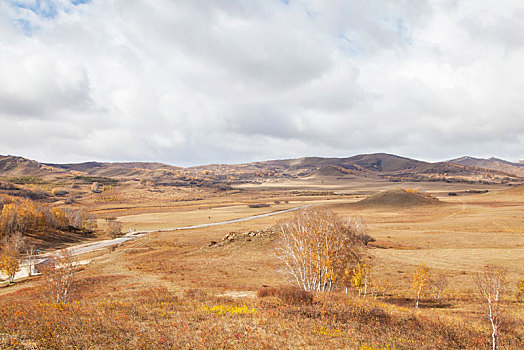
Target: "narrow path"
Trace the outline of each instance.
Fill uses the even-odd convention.
[[[256,219],[277,215],[311,207],[313,204],[309,205],[283,210],[262,214],[236,219],[219,222],[195,225],[182,227],[141,231],[135,231],[114,239],[101,241],[99,242],[83,244],[69,248],[73,255],[77,255],[110,246],[120,244],[125,242],[145,235],[150,233],[163,232],[204,228],[248,221]],[[43,256],[51,256],[55,253],[49,253]]]
[[[123,236],[118,238],[91,243],[82,244],[68,248],[73,255],[78,255],[94,251],[100,249],[120,244],[143,236],[150,233],[184,230],[197,229],[248,221],[252,220],[281,214],[307,208],[316,205],[314,204],[310,204],[304,206],[257,215],[236,219],[219,222],[196,225],[182,227],[130,232]],[[15,276],[15,280],[18,279],[29,276],[29,265],[28,261],[22,261],[20,269]],[[50,258],[56,254],[56,251],[43,254],[34,259],[34,264],[38,264]]]

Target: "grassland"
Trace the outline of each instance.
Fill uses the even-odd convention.
[[[484,319],[474,292],[473,276],[487,263],[501,264],[507,271],[507,292],[505,296],[507,320],[501,335],[503,349],[518,349],[524,346],[524,304],[517,302],[514,296],[518,279],[524,277],[524,189],[505,186],[439,182],[403,184],[381,181],[358,182],[331,177],[239,185],[225,191],[202,188],[150,187],[134,182],[123,182],[114,187],[109,195],[90,193],[82,183],[74,191],[84,194],[74,205],[95,212],[103,229],[104,218],[113,217],[124,223],[124,230],[164,229],[223,221],[310,204],[324,206],[342,216],[359,215],[365,220],[370,235],[376,239],[367,250],[372,267],[372,278],[381,281],[387,290],[375,300],[359,298],[354,291],[314,295],[312,299],[288,297],[283,291],[291,283],[278,272],[280,268],[273,253],[278,244],[274,235],[264,234],[214,245],[231,232],[245,232],[266,229],[294,214],[290,213],[227,225],[190,230],[157,232],[116,247],[106,248],[77,258],[89,262],[78,274],[72,302],[64,306],[46,303],[37,292],[38,277],[30,278],[0,289],[0,344],[2,348],[168,349],[172,348],[203,349],[229,348],[468,349],[489,348],[489,327]],[[378,192],[400,187],[418,187],[440,199],[439,205],[392,206],[387,203],[357,204],[360,200]],[[439,302],[425,294],[420,310],[414,308],[414,297],[410,289],[412,275],[419,263],[426,263],[431,273],[448,276],[448,283]],[[487,189],[489,193],[448,196],[449,192],[461,192]],[[271,207],[249,208],[253,203],[267,203]],[[267,297],[257,297],[272,288],[278,291]]]

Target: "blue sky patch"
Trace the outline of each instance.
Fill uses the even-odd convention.
[[[6,0],[12,7],[25,10],[29,10],[40,17],[45,18],[52,19],[56,17],[58,13],[58,5],[56,1],[50,0],[35,0],[31,2],[24,1],[10,0]],[[71,5],[76,6],[90,3],[92,0],[71,0]]]
[[[71,3],[76,6],[84,4],[87,4],[91,2],[91,0],[73,0]]]
[[[36,31],[38,30],[38,24],[34,22],[34,15],[45,20],[53,20],[58,16],[60,12],[70,13],[73,8],[80,5],[88,4],[93,0],[70,0],[69,4],[62,4],[54,0],[35,0],[31,1],[11,0],[5,0],[15,11],[12,15],[13,24],[17,27],[22,29],[25,35],[30,36]]]
[[[8,1],[10,5],[17,8],[22,9],[28,10],[41,17],[46,18],[55,18],[58,12],[57,10],[57,6],[55,2],[50,0],[37,0],[31,3],[17,1],[15,0]]]

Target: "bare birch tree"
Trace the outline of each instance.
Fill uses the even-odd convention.
[[[306,291],[331,291],[335,288],[338,278],[342,275],[344,270],[355,265],[359,260],[362,243],[358,236],[358,229],[349,223],[345,222],[332,212],[325,210],[305,209],[296,213],[295,218],[280,224],[280,234],[281,244],[277,251],[277,255],[284,267],[284,272],[302,289]]]
[[[437,274],[434,276],[430,277],[429,282],[429,288],[434,299],[438,301],[439,301],[442,293],[447,284],[447,278],[448,277],[443,274]]]
[[[26,249],[26,257],[28,268],[28,276],[32,276],[34,271],[36,254],[37,254],[37,250],[35,246],[31,244]]]
[[[71,287],[73,282],[76,269],[74,258],[70,250],[66,249],[62,250],[46,264],[42,268],[42,277],[40,286],[44,298],[56,303],[65,303],[69,300]]]
[[[475,276],[475,282],[478,296],[481,298],[483,310],[485,315],[489,320],[492,328],[492,349],[495,350],[499,349],[498,345],[499,329],[504,319],[503,298],[505,279],[505,272],[502,267],[493,265],[488,265],[483,270]]]

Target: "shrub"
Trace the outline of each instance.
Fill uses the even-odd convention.
[[[113,219],[113,220],[108,219],[107,222],[107,233],[114,238],[115,238],[122,235],[122,223]]]
[[[53,189],[51,193],[52,193],[53,197],[54,196],[62,197],[65,196],[70,193],[69,192],[65,190]]]
[[[0,189],[3,190],[18,190],[18,188],[11,183],[3,181],[0,181]]]
[[[291,286],[284,286],[286,287],[270,288],[266,288],[258,290],[257,295],[259,298],[274,296],[282,302],[288,304],[312,304],[313,300],[313,293],[304,290],[297,287]]]
[[[270,207],[270,205],[265,203],[261,203],[257,204],[249,204],[248,207],[251,208],[261,208]]]

